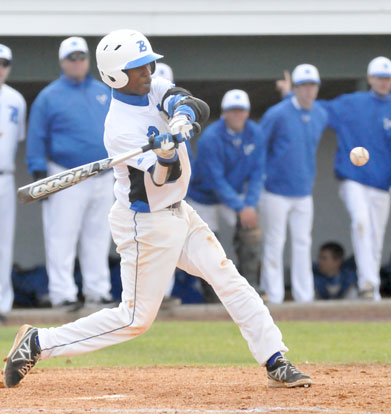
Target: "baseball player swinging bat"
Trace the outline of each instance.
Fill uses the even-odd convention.
[[[138,149],[126,152],[122,154],[93,162],[73,168],[40,180],[19,188],[17,192],[18,199],[24,204],[28,204],[34,201],[48,197],[50,195],[77,184],[106,170],[128,159],[152,149],[153,145],[150,140],[150,143]],[[198,134],[201,130],[199,123],[193,123],[194,133]]]

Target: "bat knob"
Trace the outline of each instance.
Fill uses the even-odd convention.
[[[200,133],[201,133],[202,128],[201,127],[199,123],[197,122],[195,122],[191,125],[193,126],[194,134],[197,135]]]

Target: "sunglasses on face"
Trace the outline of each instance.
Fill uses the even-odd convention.
[[[88,58],[88,53],[82,52],[75,52],[66,57],[67,60],[74,62],[77,60],[84,60]]]
[[[5,68],[10,66],[11,65],[11,61],[4,59],[0,59],[0,66],[6,67]]]

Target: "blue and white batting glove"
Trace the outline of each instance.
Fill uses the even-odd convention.
[[[182,114],[178,114],[173,117],[169,122],[169,127],[172,135],[179,143],[185,141],[190,140],[194,135],[193,126],[191,122],[186,115]]]
[[[154,137],[150,137],[149,141],[153,151],[157,154],[158,160],[165,163],[172,163],[177,161],[178,157],[176,150],[178,144],[174,137],[171,134],[167,133]]]

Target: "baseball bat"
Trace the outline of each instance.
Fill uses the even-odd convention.
[[[138,149],[126,152],[113,157],[100,160],[76,167],[37,181],[17,189],[17,198],[24,204],[28,204],[34,201],[48,197],[50,195],[77,184],[106,170],[128,159],[152,149],[152,142]],[[193,126],[195,134],[199,134],[201,131],[201,127],[197,122],[193,122]]]
[[[122,154],[93,162],[67,170],[62,172],[40,180],[19,188],[17,191],[17,195],[20,201],[24,204],[28,204],[34,201],[39,200],[62,190],[70,187],[98,174],[128,159],[145,152],[152,148],[151,144],[148,144],[138,149],[126,152]]]

